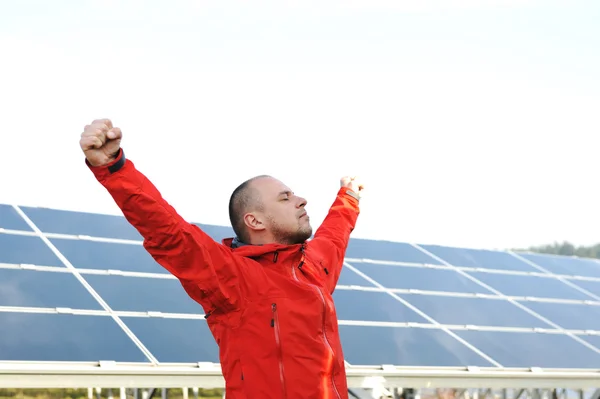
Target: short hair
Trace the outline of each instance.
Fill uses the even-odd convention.
[[[243,217],[246,212],[256,209],[260,209],[261,205],[260,199],[256,190],[249,184],[258,178],[267,177],[271,177],[267,175],[259,175],[247,180],[242,183],[232,192],[229,203],[229,216],[232,227],[237,238],[242,242],[249,243],[250,239]]]

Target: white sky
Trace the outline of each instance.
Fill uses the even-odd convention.
[[[119,210],[84,165],[78,142],[83,126],[95,118],[108,117],[123,129],[125,154],[156,184],[166,198],[190,221],[228,225],[227,203],[231,190],[248,177],[264,173],[274,175],[306,198],[314,227],[321,223],[344,174],[361,174],[368,188],[354,237],[494,248],[535,245],[565,239],[580,245],[600,242],[599,139],[600,109],[600,1],[373,0],[355,1],[205,1],[197,0],[153,1],[0,1],[0,105],[3,129],[0,162],[0,202],[117,214]]]

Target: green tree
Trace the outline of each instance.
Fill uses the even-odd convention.
[[[600,243],[590,246],[576,246],[567,241],[562,242],[556,242],[549,244],[538,246],[532,246],[525,249],[527,251],[550,254],[569,256],[575,256],[600,259]],[[522,248],[517,250],[523,250]]]

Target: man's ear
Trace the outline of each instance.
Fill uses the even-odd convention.
[[[249,229],[253,231],[260,231],[265,229],[266,227],[259,216],[253,213],[248,213],[244,215],[244,222],[245,224],[248,228]]]

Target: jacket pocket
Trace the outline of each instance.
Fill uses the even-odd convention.
[[[243,385],[244,377],[244,366],[242,360],[240,359],[242,358],[238,359],[240,367],[240,378],[242,382],[242,386]]]
[[[272,311],[271,326],[273,330],[276,347],[279,370],[279,373],[283,397],[283,398],[287,398],[287,391],[285,381],[285,373],[283,361],[283,352],[282,347],[280,327],[279,318],[279,314],[276,303],[272,303],[271,307]]]

